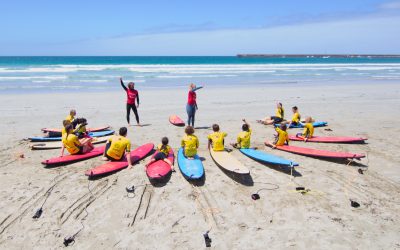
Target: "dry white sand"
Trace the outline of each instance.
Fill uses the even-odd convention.
[[[236,151],[232,153],[251,170],[251,180],[236,178],[224,172],[214,164],[206,149],[206,136],[211,130],[201,129],[196,131],[201,143],[199,153],[203,157],[206,176],[204,185],[194,186],[184,179],[178,168],[165,185],[150,186],[142,161],[130,170],[124,170],[97,180],[88,181],[84,171],[103,162],[98,158],[47,170],[40,164],[41,160],[59,155],[59,150],[29,151],[27,142],[20,139],[41,134],[40,128],[59,126],[70,108],[77,108],[79,117],[86,117],[92,126],[110,125],[115,129],[125,125],[125,95],[123,91],[108,93],[76,93],[0,95],[2,143],[0,147],[0,249],[55,249],[63,247],[63,238],[72,235],[84,226],[75,239],[74,249],[205,249],[203,233],[209,230],[213,249],[400,249],[400,183],[399,158],[400,84],[378,83],[361,85],[349,84],[312,86],[296,85],[222,88],[208,87],[198,91],[199,109],[196,118],[196,126],[208,126],[216,122],[229,134],[227,141],[233,141],[241,128],[241,119],[246,117],[253,127],[252,145],[299,163],[293,180],[287,170],[259,164]],[[361,160],[360,165],[334,162],[306,157],[264,148],[261,143],[266,139],[272,139],[273,128],[254,123],[256,119],[273,114],[276,101],[281,101],[286,109],[286,117],[290,116],[290,107],[297,104],[303,117],[310,115],[317,120],[327,120],[332,131],[317,128],[315,135],[332,135],[365,136],[369,138],[368,143],[363,145],[329,144],[306,143],[305,147],[365,153],[369,156]],[[150,142],[158,144],[162,136],[169,136],[172,147],[177,148],[184,130],[168,123],[168,115],[177,114],[185,119],[186,89],[161,90],[147,89],[140,92],[141,105],[139,110],[142,123],[151,126],[129,128],[129,137],[135,146]],[[136,196],[128,199],[125,187],[133,185],[137,187]],[[296,186],[304,186],[312,191],[304,195],[294,192]],[[260,189],[278,189],[260,191],[261,199],[254,202],[249,196]],[[45,200],[42,216],[36,220],[31,218]],[[350,206],[350,198],[362,205],[356,209]],[[356,170],[367,167],[367,171],[362,176]],[[303,146],[303,141],[291,144]],[[24,152],[25,158],[17,157]]]

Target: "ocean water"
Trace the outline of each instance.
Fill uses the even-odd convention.
[[[125,81],[134,81],[139,88],[160,88],[185,87],[191,82],[209,86],[230,85],[286,84],[294,83],[322,84],[328,82],[346,83],[351,82],[361,83],[365,82],[400,81],[400,58],[252,58],[224,57],[174,57],[169,57],[0,57],[0,93],[18,92],[75,91],[107,91],[119,89],[119,77],[123,77]]]

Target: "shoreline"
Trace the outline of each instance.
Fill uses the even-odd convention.
[[[349,79],[347,81],[339,80],[328,80],[322,81],[317,79],[315,80],[293,81],[282,81],[270,80],[253,83],[238,82],[222,83],[213,83],[205,84],[206,88],[221,89],[226,87],[243,88],[257,88],[261,87],[280,88],[313,87],[328,86],[359,86],[368,85],[366,86],[375,85],[379,86],[386,85],[395,86],[400,84],[399,80],[392,79],[380,80],[382,79],[371,80]],[[0,96],[5,95],[25,95],[56,94],[68,93],[72,94],[87,93],[85,94],[98,93],[106,93],[113,92],[113,93],[121,91],[121,88],[118,83],[115,83],[108,88],[102,87],[103,88],[92,87],[92,88],[83,86],[79,89],[50,89],[42,90],[44,89],[29,90],[27,91],[22,88],[17,90],[0,90]],[[160,90],[160,91],[172,89],[177,90],[186,89],[188,84],[192,81],[187,81],[183,83],[172,85],[158,85],[146,86],[146,83],[136,83],[137,89],[143,91]],[[202,85],[200,82],[198,85]],[[195,83],[198,81],[193,81]]]

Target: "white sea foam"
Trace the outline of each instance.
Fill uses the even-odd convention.
[[[0,76],[0,81],[7,81],[24,80],[59,80],[65,80],[69,77],[65,76]]]
[[[125,64],[117,65],[57,65],[38,67],[39,66],[20,68],[10,68],[4,67],[0,68],[0,74],[3,73],[69,73],[83,71],[124,71],[140,73],[160,73],[165,72],[179,74],[177,73],[196,74],[207,74],[215,72],[225,73],[234,71],[238,73],[272,73],[277,70],[282,71],[288,71],[293,72],[305,70],[330,70],[341,71],[345,70],[366,71],[372,71],[387,70],[396,71],[400,70],[400,63],[376,64],[347,64],[336,64],[220,64],[188,65],[184,64],[178,65],[154,64],[150,65],[141,65],[135,64],[123,65]]]

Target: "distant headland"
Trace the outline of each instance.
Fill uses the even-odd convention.
[[[345,54],[237,54],[237,57],[244,58],[400,58],[400,54]]]

